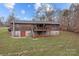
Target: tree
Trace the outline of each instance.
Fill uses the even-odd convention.
[[[4,17],[0,17],[0,26],[3,26],[3,22],[2,22],[4,19]]]
[[[36,15],[35,18],[37,21],[52,21],[53,10],[49,4],[41,4],[41,8],[40,6],[36,11]],[[37,19],[38,19],[39,20],[37,20]]]
[[[12,11],[12,13],[8,16],[7,21],[7,25],[9,26],[11,22],[12,22],[17,19],[16,18],[14,15],[14,11]]]
[[[64,9],[61,14],[61,21],[60,25],[61,23],[60,27],[61,25],[61,30],[69,30],[69,24],[70,20],[69,19],[69,15],[70,11],[66,9]]]
[[[71,14],[70,13],[71,18],[70,16],[71,24],[71,30],[74,32],[79,32],[79,4],[75,3],[77,4],[72,4],[70,8]]]

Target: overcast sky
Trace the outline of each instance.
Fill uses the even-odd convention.
[[[7,4],[1,3],[0,4],[0,16],[4,16],[5,17],[5,21],[6,19],[10,13],[13,8],[15,11],[15,13],[16,17],[17,17],[23,20],[25,19],[26,20],[31,20],[35,14],[35,10],[40,6],[40,4],[32,3],[15,3],[17,4],[13,3],[12,4],[10,3],[11,4],[5,3]],[[52,6],[51,4],[52,8],[63,10],[64,9],[68,9],[69,8],[71,4],[65,3],[55,3],[53,4],[52,2]]]

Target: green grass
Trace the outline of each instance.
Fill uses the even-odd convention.
[[[0,55],[24,55],[25,56],[30,55],[34,56],[32,55],[37,56],[55,56],[53,55],[58,56],[75,56],[79,55],[79,34],[74,33],[70,32],[61,32],[60,35],[52,37],[44,38],[36,38],[38,40],[33,40],[34,38],[30,37],[15,39],[17,38],[11,38],[11,37],[8,33],[7,28],[0,28]]]

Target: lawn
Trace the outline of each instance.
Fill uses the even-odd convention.
[[[0,55],[9,56],[7,55],[11,56],[10,55],[14,56],[12,55],[17,56],[19,55],[20,57],[20,55],[27,56],[27,55],[31,56],[29,55],[34,56],[70,56],[75,55],[73,56],[77,55],[75,56],[79,55],[79,34],[74,33],[70,32],[63,32],[65,31],[61,32],[60,31],[60,35],[52,37],[42,38],[37,38],[35,39],[31,37],[21,38],[16,39],[18,38],[12,38],[8,33],[7,28],[0,28]]]

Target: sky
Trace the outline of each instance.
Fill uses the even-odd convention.
[[[21,19],[22,20],[30,20],[35,16],[35,12],[38,7],[40,7],[40,3],[0,3],[0,16],[3,16],[4,17],[4,21],[6,21],[7,17],[8,17],[12,10],[14,10],[15,14],[16,17]],[[50,8],[60,9],[58,10],[68,9],[69,8],[71,4],[69,3],[52,3],[51,5],[52,7]]]

